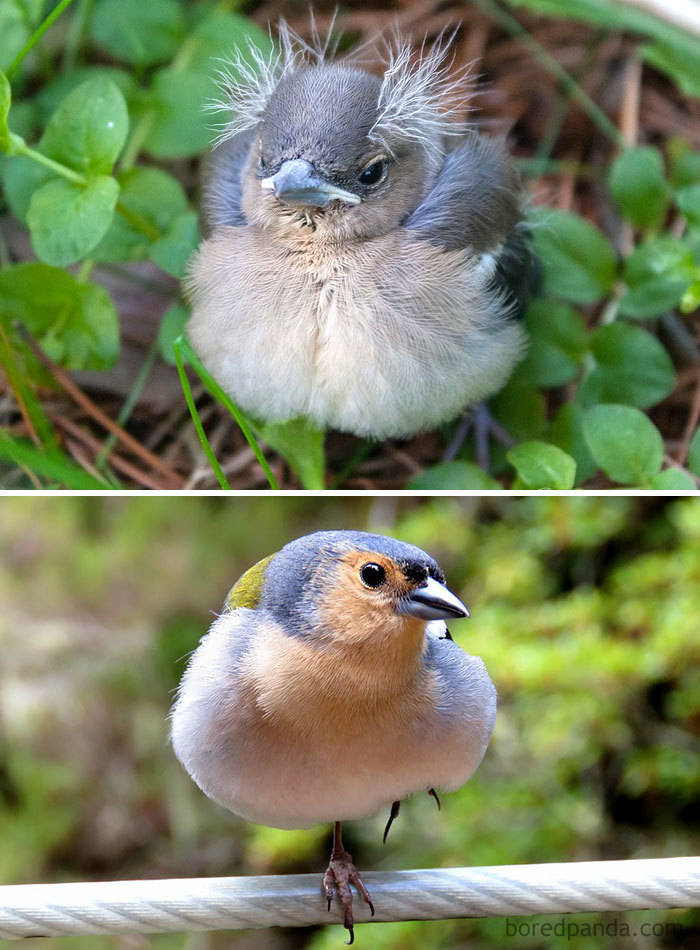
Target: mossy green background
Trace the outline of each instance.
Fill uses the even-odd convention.
[[[0,499],[0,883],[304,872],[322,872],[329,847],[329,828],[292,832],[256,827],[230,815],[205,798],[184,774],[167,744],[167,711],[185,661],[236,578],[250,565],[300,534],[326,527],[378,530],[420,545],[438,557],[452,587],[470,606],[473,618],[450,627],[462,647],[484,658],[501,697],[497,727],[484,763],[467,787],[444,798],[440,814],[427,795],[406,802],[385,847],[380,843],[385,814],[347,825],[347,843],[361,869],[380,869],[689,855],[698,852],[700,765],[700,500],[616,497],[450,498],[58,498]],[[698,918],[688,911],[572,916],[571,922],[668,923],[666,937],[507,937],[504,919],[359,925],[357,946],[387,950],[454,948],[687,948],[698,935]],[[26,941],[42,950],[179,950],[339,948],[345,936],[339,926],[316,929]],[[520,923],[559,919],[517,918]]]

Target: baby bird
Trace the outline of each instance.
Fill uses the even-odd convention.
[[[230,591],[224,608],[194,652],[182,680],[172,712],[172,740],[175,753],[198,786],[216,802],[251,821],[278,828],[305,828],[320,822],[334,822],[334,845],[322,885],[329,906],[336,891],[353,941],[352,883],[375,913],[370,897],[341,839],[341,821],[363,817],[391,805],[388,829],[403,798],[418,791],[455,790],[466,782],[480,764],[494,727],[497,695],[481,659],[464,653],[450,637],[444,620],[469,616],[466,606],[444,585],[444,577],[436,561],[417,547],[383,536],[357,531],[321,531],[297,539],[248,570]]]
[[[524,352],[525,334],[519,322],[538,270],[530,248],[518,182],[501,145],[452,120],[466,89],[462,74],[449,75],[449,41],[440,41],[415,63],[410,45],[394,45],[381,78],[304,43],[281,23],[279,53],[266,60],[259,52],[253,68],[239,55],[223,78],[224,102],[232,115],[209,162],[202,210],[207,236],[193,259],[187,284],[192,310],[187,333],[202,362],[237,404],[258,420],[277,421],[306,415],[320,428],[333,428],[377,439],[406,437],[446,422],[503,386]]]

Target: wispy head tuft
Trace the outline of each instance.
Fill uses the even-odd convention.
[[[230,57],[221,61],[221,65],[216,74],[220,96],[209,103],[205,107],[208,112],[227,113],[227,122],[215,127],[219,134],[215,141],[217,145],[255,126],[261,121],[270,98],[281,79],[292,72],[301,65],[318,65],[335,54],[335,46],[330,43],[333,21],[325,40],[321,40],[312,14],[312,42],[308,43],[291,28],[283,18],[278,21],[278,45],[271,44],[270,52],[265,53],[249,39],[244,49],[236,49]]]
[[[378,116],[368,136],[391,153],[393,141],[408,139],[432,149],[441,150],[444,135],[464,134],[467,127],[465,121],[456,121],[455,116],[464,115],[471,88],[468,78],[470,64],[453,70],[454,52],[451,47],[457,29],[449,33],[443,32],[428,51],[425,38],[416,57],[410,42],[402,41],[397,32],[384,42],[385,69],[378,100]],[[266,53],[249,40],[245,49],[236,51],[223,63],[217,72],[220,97],[206,105],[207,111],[227,114],[227,120],[217,127],[217,145],[257,125],[262,119],[270,99],[280,80],[302,66],[320,66],[335,59],[340,33],[331,41],[336,20],[334,15],[323,39],[311,12],[311,41],[307,42],[281,18],[278,24],[277,43]],[[358,53],[377,42],[376,37],[341,58],[349,65],[357,63]]]
[[[387,60],[378,102],[379,115],[368,136],[390,150],[392,140],[407,138],[428,147],[440,147],[443,135],[463,135],[468,127],[464,119],[457,121],[455,117],[466,113],[467,103],[471,90],[469,75],[471,63],[453,70],[455,56],[452,44],[457,29],[450,33],[442,32],[429,51],[424,38],[416,60],[410,43],[402,41],[396,33],[387,44]]]

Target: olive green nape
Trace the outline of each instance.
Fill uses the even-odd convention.
[[[275,555],[272,554],[259,561],[244,573],[230,590],[225,600],[225,606],[228,611],[240,608],[254,609],[259,603],[265,578],[265,569]]]

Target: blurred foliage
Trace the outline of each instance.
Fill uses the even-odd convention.
[[[483,765],[463,790],[444,796],[441,813],[425,795],[406,802],[385,847],[380,843],[385,814],[347,825],[347,843],[361,869],[378,869],[674,856],[697,853],[700,709],[700,501],[695,499],[568,497],[497,498],[66,498],[4,498],[0,523],[0,639],[3,661],[0,724],[0,874],[1,883],[236,874],[319,872],[328,858],[329,827],[293,832],[255,827],[221,810],[201,794],[176,762],[167,742],[167,711],[186,659],[234,580],[249,565],[302,533],[335,526],[383,531],[420,545],[438,557],[454,590],[470,604],[473,620],[453,625],[452,633],[465,649],[483,656],[500,693],[497,729]],[[460,947],[605,948],[640,946],[623,938],[506,937],[504,918],[490,920],[360,925],[358,946],[396,950]],[[113,950],[122,947],[212,950],[224,947],[337,949],[343,942],[341,927],[319,929],[127,938],[67,938],[41,941],[41,950]],[[644,937],[644,949],[689,946],[697,919],[688,911],[615,915],[615,920],[672,924],[665,938]],[[613,921],[612,915],[578,915],[566,921]],[[521,923],[554,918],[516,918]]]

